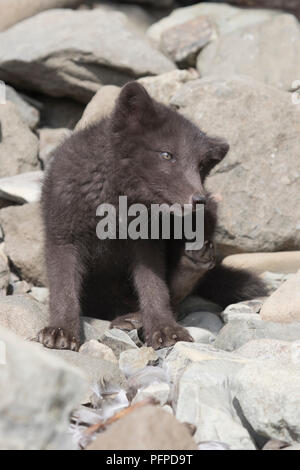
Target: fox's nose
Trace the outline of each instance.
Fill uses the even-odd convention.
[[[198,204],[206,204],[206,197],[204,195],[198,194],[194,194],[192,197],[192,202],[193,206],[196,206]]]

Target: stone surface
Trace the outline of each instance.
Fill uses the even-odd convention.
[[[121,85],[133,78],[161,73],[174,69],[174,64],[143,39],[130,30],[125,14],[115,12],[104,12],[100,10],[84,11],[61,10],[57,9],[41,13],[14,26],[8,30],[0,34],[0,78],[16,85],[22,84],[23,88],[38,90],[53,96],[68,96],[85,103],[89,101],[102,85],[109,84]]]
[[[5,252],[22,278],[38,286],[45,286],[46,282],[46,275],[43,250],[43,229],[40,211],[40,207],[38,203],[31,203],[18,207],[8,207],[0,211],[0,223],[3,227],[5,238]]]
[[[258,320],[255,315],[252,320],[248,318],[244,320],[236,319],[225,325],[218,335],[214,344],[215,347],[228,351],[234,351],[249,341],[263,338],[287,341],[297,341],[300,337],[300,322],[295,322],[291,324],[285,324],[270,322],[265,322],[260,319]]]
[[[40,200],[41,192],[41,188],[43,177],[43,171],[35,171],[33,172],[22,173],[18,175],[0,178],[0,199],[17,203],[22,204],[28,202],[37,202]]]
[[[199,55],[197,61],[197,68],[201,76],[216,76],[220,78],[226,78],[235,75],[246,75],[258,80],[285,90],[291,90],[293,82],[300,76],[300,29],[298,21],[291,15],[284,14],[276,16],[265,22],[243,28],[223,36],[217,40],[210,43]]]
[[[246,343],[235,351],[236,353],[244,357],[258,361],[276,361],[276,364],[287,365],[295,364],[294,365],[300,364],[300,343],[298,340],[289,342],[272,339],[259,339],[257,340],[253,340]]]
[[[94,441],[88,448],[88,450],[165,450],[196,450],[197,446],[185,426],[177,421],[172,415],[158,407],[149,405],[135,410],[124,418],[113,424]]]
[[[80,130],[90,125],[94,124],[110,114],[114,108],[115,102],[119,94],[120,88],[112,85],[102,86],[89,103],[85,109],[81,119],[76,126],[75,130]]]
[[[265,302],[262,307],[260,314],[261,318],[266,321],[285,323],[290,323],[295,321],[300,322],[300,271],[285,282],[274,292],[271,295]]]
[[[55,129],[43,128],[38,131],[39,135],[39,158],[42,162],[44,167],[51,163],[51,154],[56,148],[60,144],[70,136],[73,134],[69,129],[63,128]]]
[[[162,33],[161,40],[161,50],[182,68],[192,67],[195,66],[197,56],[201,49],[210,42],[214,34],[214,29],[208,17],[203,16],[199,16],[179,25],[171,27]]]
[[[6,97],[7,101],[14,103],[17,108],[19,113],[23,120],[31,129],[35,129],[39,123],[40,118],[40,114],[38,110],[33,106],[28,103],[25,99],[10,86],[6,85]]]
[[[254,450],[255,447],[247,431],[243,426],[233,406],[231,397],[230,382],[232,376],[236,374],[242,366],[239,362],[228,361],[224,360],[218,360],[202,361],[187,368],[180,379],[176,412],[176,417],[182,422],[187,422],[196,426],[197,430],[194,438],[197,443],[206,440],[210,440],[214,441],[219,440],[226,443],[232,450]]]
[[[20,115],[16,106],[9,101],[5,104],[0,105],[0,121],[1,125],[0,144],[0,159],[1,163],[0,170],[0,178],[30,171],[37,169],[38,165],[38,161],[37,157],[38,151],[38,140],[25,123]]]
[[[258,320],[260,319],[259,315],[258,315],[263,304],[264,300],[253,299],[253,300],[241,302],[227,306],[224,311],[220,314],[224,322],[227,323],[235,319],[251,319]]]
[[[159,384],[154,384],[142,389],[138,391],[137,395],[133,398],[132,404],[136,404],[137,403],[148,399],[152,399],[156,402],[163,406],[167,403],[170,393],[170,386],[166,383],[157,383]]]
[[[103,335],[99,341],[104,344],[111,348],[115,354],[118,359],[122,352],[131,349],[138,349],[135,343],[131,339],[124,331],[115,328],[110,330],[105,331]]]
[[[12,296],[0,297],[0,326],[8,329],[14,333],[27,339],[35,338],[39,330],[46,326],[48,319],[48,313],[46,308],[28,295],[14,295]]]
[[[35,287],[33,286],[30,290],[30,295],[37,301],[47,305],[49,301],[49,290],[48,288],[40,287]]]
[[[107,330],[109,330],[110,323],[109,321],[101,320],[89,317],[82,317],[83,333],[84,334],[83,339],[82,337],[83,342],[87,342],[91,340],[95,340],[99,341],[100,339]]]
[[[188,327],[186,328],[191,336],[194,340],[195,342],[200,343],[210,344],[214,342],[216,335],[213,334],[208,330],[202,328],[196,327]]]
[[[56,357],[54,358],[45,351],[38,350],[32,345],[26,343],[4,328],[0,328],[0,339],[5,343],[6,353],[6,365],[0,365],[0,450],[45,450],[70,449],[74,447],[71,437],[67,432],[69,424],[69,416],[72,410],[79,405],[86,391],[87,387],[84,374],[79,370]]]
[[[230,0],[229,3],[235,5],[245,7],[258,7],[269,8],[273,9],[277,8],[288,11],[294,14],[299,17],[300,15],[300,6],[298,0]]]
[[[134,374],[148,365],[154,365],[158,360],[158,356],[154,349],[150,347],[143,347],[138,349],[129,349],[121,352],[119,359],[119,366],[121,370],[125,376],[130,376]]]
[[[261,435],[270,439],[276,439],[290,443],[300,440],[300,380],[299,365],[291,367],[277,365],[274,368],[274,363],[262,362],[247,364],[234,378],[235,384],[235,390],[234,394],[239,403],[246,418],[256,432]]]
[[[178,322],[185,327],[197,327],[212,333],[218,333],[224,325],[222,319],[214,313],[202,311],[197,311],[187,315],[187,316]]]
[[[33,16],[42,11],[54,8],[71,7],[77,6],[80,2],[80,0],[43,0],[42,2],[39,0],[2,0],[0,10],[0,31],[2,31],[21,21],[26,18]]]
[[[300,251],[289,251],[285,252],[261,253],[244,253],[231,255],[224,258],[222,262],[224,265],[237,268],[243,268],[248,269],[258,274],[262,274],[266,271],[276,273],[290,273],[297,272],[300,268]]]
[[[176,105],[183,114],[194,121],[206,132],[224,137],[230,145],[231,150],[222,163],[215,168],[207,182],[208,189],[218,196],[220,213],[219,226],[217,232],[217,240],[220,252],[227,254],[243,252],[295,250],[299,248],[300,234],[300,227],[298,223],[300,206],[297,202],[299,196],[298,185],[300,170],[300,161],[298,157],[300,141],[300,131],[299,110],[292,102],[289,94],[245,77],[233,77],[225,80],[214,78],[207,78],[192,81],[182,86],[178,93],[171,100],[171,104]],[[281,195],[274,205],[274,196],[278,191]],[[245,217],[245,207],[247,207],[247,217]]]
[[[151,366],[147,366],[144,368],[139,370],[133,375],[128,378],[128,396],[131,401],[135,397],[139,390],[145,389],[155,384],[168,384],[168,378],[166,372],[162,368],[158,367]]]
[[[267,271],[260,275],[260,276],[263,280],[267,286],[269,290],[269,294],[270,294],[279,288],[283,283],[289,279],[294,275],[293,273],[289,274],[275,273]]]
[[[79,351],[81,354],[85,354],[92,357],[102,359],[113,363],[118,364],[118,361],[115,355],[111,349],[107,346],[103,344],[96,340],[90,340],[81,346]]]

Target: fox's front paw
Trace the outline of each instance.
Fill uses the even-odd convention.
[[[147,345],[153,347],[154,349],[158,349],[173,346],[177,342],[182,341],[193,342],[193,339],[186,329],[182,327],[176,323],[172,324],[158,325],[153,328],[146,336],[146,341]]]
[[[38,333],[37,340],[41,343],[46,347],[52,349],[57,349],[64,350],[66,349],[74,351],[78,351],[80,345],[79,338],[70,333],[66,330],[61,328],[47,327]]]

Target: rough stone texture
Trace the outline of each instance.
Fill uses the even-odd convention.
[[[201,16],[208,16],[213,24],[215,24],[215,34],[221,36],[246,26],[261,23],[274,16],[274,12],[266,10],[245,10],[221,3],[212,3],[204,2],[192,6],[173,10],[169,16],[165,17],[150,27],[147,33],[150,39],[160,47],[161,38],[163,33],[170,28],[184,23]]]
[[[235,319],[244,319],[248,318],[251,320],[254,316],[254,320],[258,320],[260,319],[259,315],[258,315],[263,304],[264,300],[253,299],[253,300],[241,302],[227,306],[224,311],[220,314],[224,322],[227,323]]]
[[[232,148],[222,163],[215,168],[208,179],[207,186],[219,198],[220,218],[217,239],[221,253],[228,254],[236,252],[275,251],[299,249],[300,239],[300,204],[297,203],[299,196],[300,161],[298,157],[300,141],[300,117],[299,109],[291,103],[291,95],[245,77],[235,77],[227,79],[209,78],[192,81],[184,85],[172,99],[171,104],[177,106],[183,114],[194,121],[206,132],[226,138]],[[244,216],[247,207],[247,217]]]
[[[55,129],[43,128],[38,131],[39,135],[39,158],[43,164],[44,167],[51,163],[51,154],[59,144],[60,144],[66,139],[72,135],[72,133],[69,129],[63,128]]]
[[[208,330],[202,328],[196,327],[188,327],[186,328],[191,336],[194,340],[195,342],[200,343],[210,344],[214,342],[216,336],[213,334]]]
[[[14,333],[27,339],[35,338],[39,330],[46,326],[48,319],[48,315],[46,307],[39,303],[28,295],[14,295],[12,296],[0,297],[0,326],[8,329]]]
[[[147,405],[147,406],[137,409],[124,418],[113,424],[94,441],[88,448],[88,450],[188,450],[197,450],[197,447],[187,428],[176,420],[171,414],[157,407]]]
[[[199,55],[197,61],[197,68],[201,76],[216,76],[220,78],[226,78],[235,75],[246,75],[258,80],[285,90],[291,90],[293,82],[300,76],[300,27],[296,18],[291,15],[278,15],[263,23],[240,29],[224,36],[210,43]]]
[[[30,130],[23,120],[16,107],[13,103],[8,101],[6,104],[0,104],[0,122],[1,126],[0,145],[0,177],[11,176],[16,174],[34,170],[38,168],[38,161],[37,157],[38,151],[38,139]]]
[[[131,339],[124,331],[115,328],[110,330],[105,331],[103,335],[99,341],[104,344],[111,348],[115,354],[118,359],[122,352],[131,349],[138,349],[135,343]]]
[[[19,175],[11,176],[3,178],[0,178],[0,200],[9,201],[21,204],[28,202],[37,202],[40,200],[43,175],[43,171],[36,171],[32,172],[22,173]]]
[[[96,340],[90,340],[82,345],[80,348],[79,352],[83,354],[85,354],[92,357],[102,359],[113,363],[118,364],[118,361],[115,355],[111,349],[107,346],[103,344]]]
[[[185,327],[193,327],[200,328],[207,331],[215,334],[219,332],[223,327],[223,323],[222,319],[215,314],[210,312],[202,311],[197,311],[187,315],[187,316],[178,322]]]
[[[226,443],[232,450],[254,450],[255,447],[247,431],[243,426],[234,408],[231,397],[230,382],[232,376],[236,374],[242,366],[240,363],[231,361],[221,360],[210,360],[209,362],[203,361],[200,363],[194,364],[187,368],[180,380],[176,412],[176,417],[182,422],[187,422],[196,426],[197,430],[194,439],[199,443],[206,440],[210,440],[214,441],[219,440]]]
[[[49,301],[49,290],[48,288],[40,287],[35,287],[33,286],[30,290],[30,296],[32,297],[39,302],[40,302],[47,305]]]
[[[262,319],[266,321],[285,323],[290,323],[295,321],[300,322],[300,271],[285,282],[274,292],[270,296],[263,305],[260,314]]]
[[[248,269],[258,274],[262,274],[266,271],[276,273],[296,273],[300,268],[300,251],[290,251],[288,252],[260,253],[242,253],[229,256],[223,259],[222,264],[232,267]]]
[[[40,207],[38,203],[32,203],[19,206],[5,208],[0,211],[0,223],[3,228],[5,236],[5,252],[22,278],[38,286],[44,286],[46,283],[46,275],[44,262],[43,245],[43,229],[40,211]]]
[[[156,402],[163,406],[167,403],[170,393],[170,386],[166,383],[162,383],[156,384],[156,383],[149,386],[138,391],[137,395],[135,397],[132,402],[132,404],[134,404],[148,399],[152,399]]]
[[[161,39],[161,50],[182,68],[192,67],[195,66],[197,56],[201,49],[210,42],[214,34],[214,31],[211,23],[208,17],[203,16],[199,16],[184,23],[170,28],[163,32]]]
[[[8,259],[4,252],[4,245],[2,242],[0,245],[0,296],[2,295],[6,295],[7,290],[10,280],[10,272],[9,268]]]
[[[252,320],[248,317],[247,319],[243,320],[236,319],[231,321],[223,327],[216,339],[214,346],[227,351],[234,351],[249,341],[264,338],[281,340],[286,341],[297,341],[300,337],[300,322],[295,322],[291,324],[283,324],[271,322],[265,322],[260,319],[257,320],[255,315]]]
[[[84,11],[61,10],[57,9],[41,13],[19,24],[0,34],[0,78],[16,85],[22,84],[23,88],[39,90],[52,96],[68,96],[83,102],[88,102],[102,85],[109,84],[121,85],[132,78],[162,73],[174,69],[174,64],[144,40],[131,31],[125,15],[115,12],[104,12],[100,10]]]
[[[246,365],[234,378],[235,386],[235,390],[234,394],[239,403],[246,418],[257,433],[268,438],[281,440],[292,444],[295,441],[299,441],[300,437],[300,381],[299,364],[296,366],[286,367],[274,366],[273,362],[259,362]]]
[[[152,365],[156,362],[158,362],[158,356],[154,349],[150,347],[144,347],[137,349],[129,349],[121,352],[119,360],[119,366],[121,370],[126,376],[130,376],[142,369],[148,365]]]
[[[228,3],[239,6],[246,7],[260,7],[273,9],[277,8],[283,10],[289,11],[299,17],[300,17],[300,9],[299,0],[229,0]]]
[[[104,333],[109,329],[110,323],[109,321],[101,320],[89,317],[82,317],[83,325],[83,329],[84,337],[82,338],[84,342],[87,342],[91,340],[100,340]]]
[[[0,340],[5,342],[6,356],[6,365],[0,365],[0,450],[36,450],[73,449],[73,445],[71,437],[67,432],[69,424],[69,416],[72,410],[78,406],[87,389],[85,378],[81,371],[58,359],[53,357],[45,351],[38,350],[35,346],[26,343],[4,328],[0,328]]]
[[[80,2],[80,0],[11,0],[1,0],[0,13],[0,32],[19,22],[26,18],[30,17],[44,10],[55,8],[69,7],[73,7],[77,6]]]
[[[35,129],[39,123],[40,118],[40,114],[38,110],[34,107],[30,105],[27,101],[10,86],[6,85],[6,97],[7,101],[14,103],[17,108],[19,113],[23,120],[31,129]]]
[[[236,353],[244,357],[258,361],[274,361],[278,364],[284,365],[289,364],[289,365],[294,364],[295,365],[300,364],[300,342],[296,341],[290,342],[271,339],[259,339],[257,340],[253,340],[248,342],[236,350]]]
[[[120,91],[119,87],[111,85],[107,85],[102,87],[95,95],[85,109],[81,119],[76,126],[75,131],[80,130],[99,121],[103,118],[109,115],[112,111],[114,107],[115,103]]]

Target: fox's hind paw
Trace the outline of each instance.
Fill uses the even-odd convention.
[[[80,339],[61,328],[47,327],[38,333],[37,340],[46,347],[52,349],[66,349],[74,351],[78,351],[80,345],[79,340]]]
[[[186,329],[182,327],[176,323],[159,326],[159,324],[153,328],[150,333],[146,334],[146,339],[147,345],[157,349],[173,346],[176,342],[182,341],[191,342],[195,341],[193,339]]]

